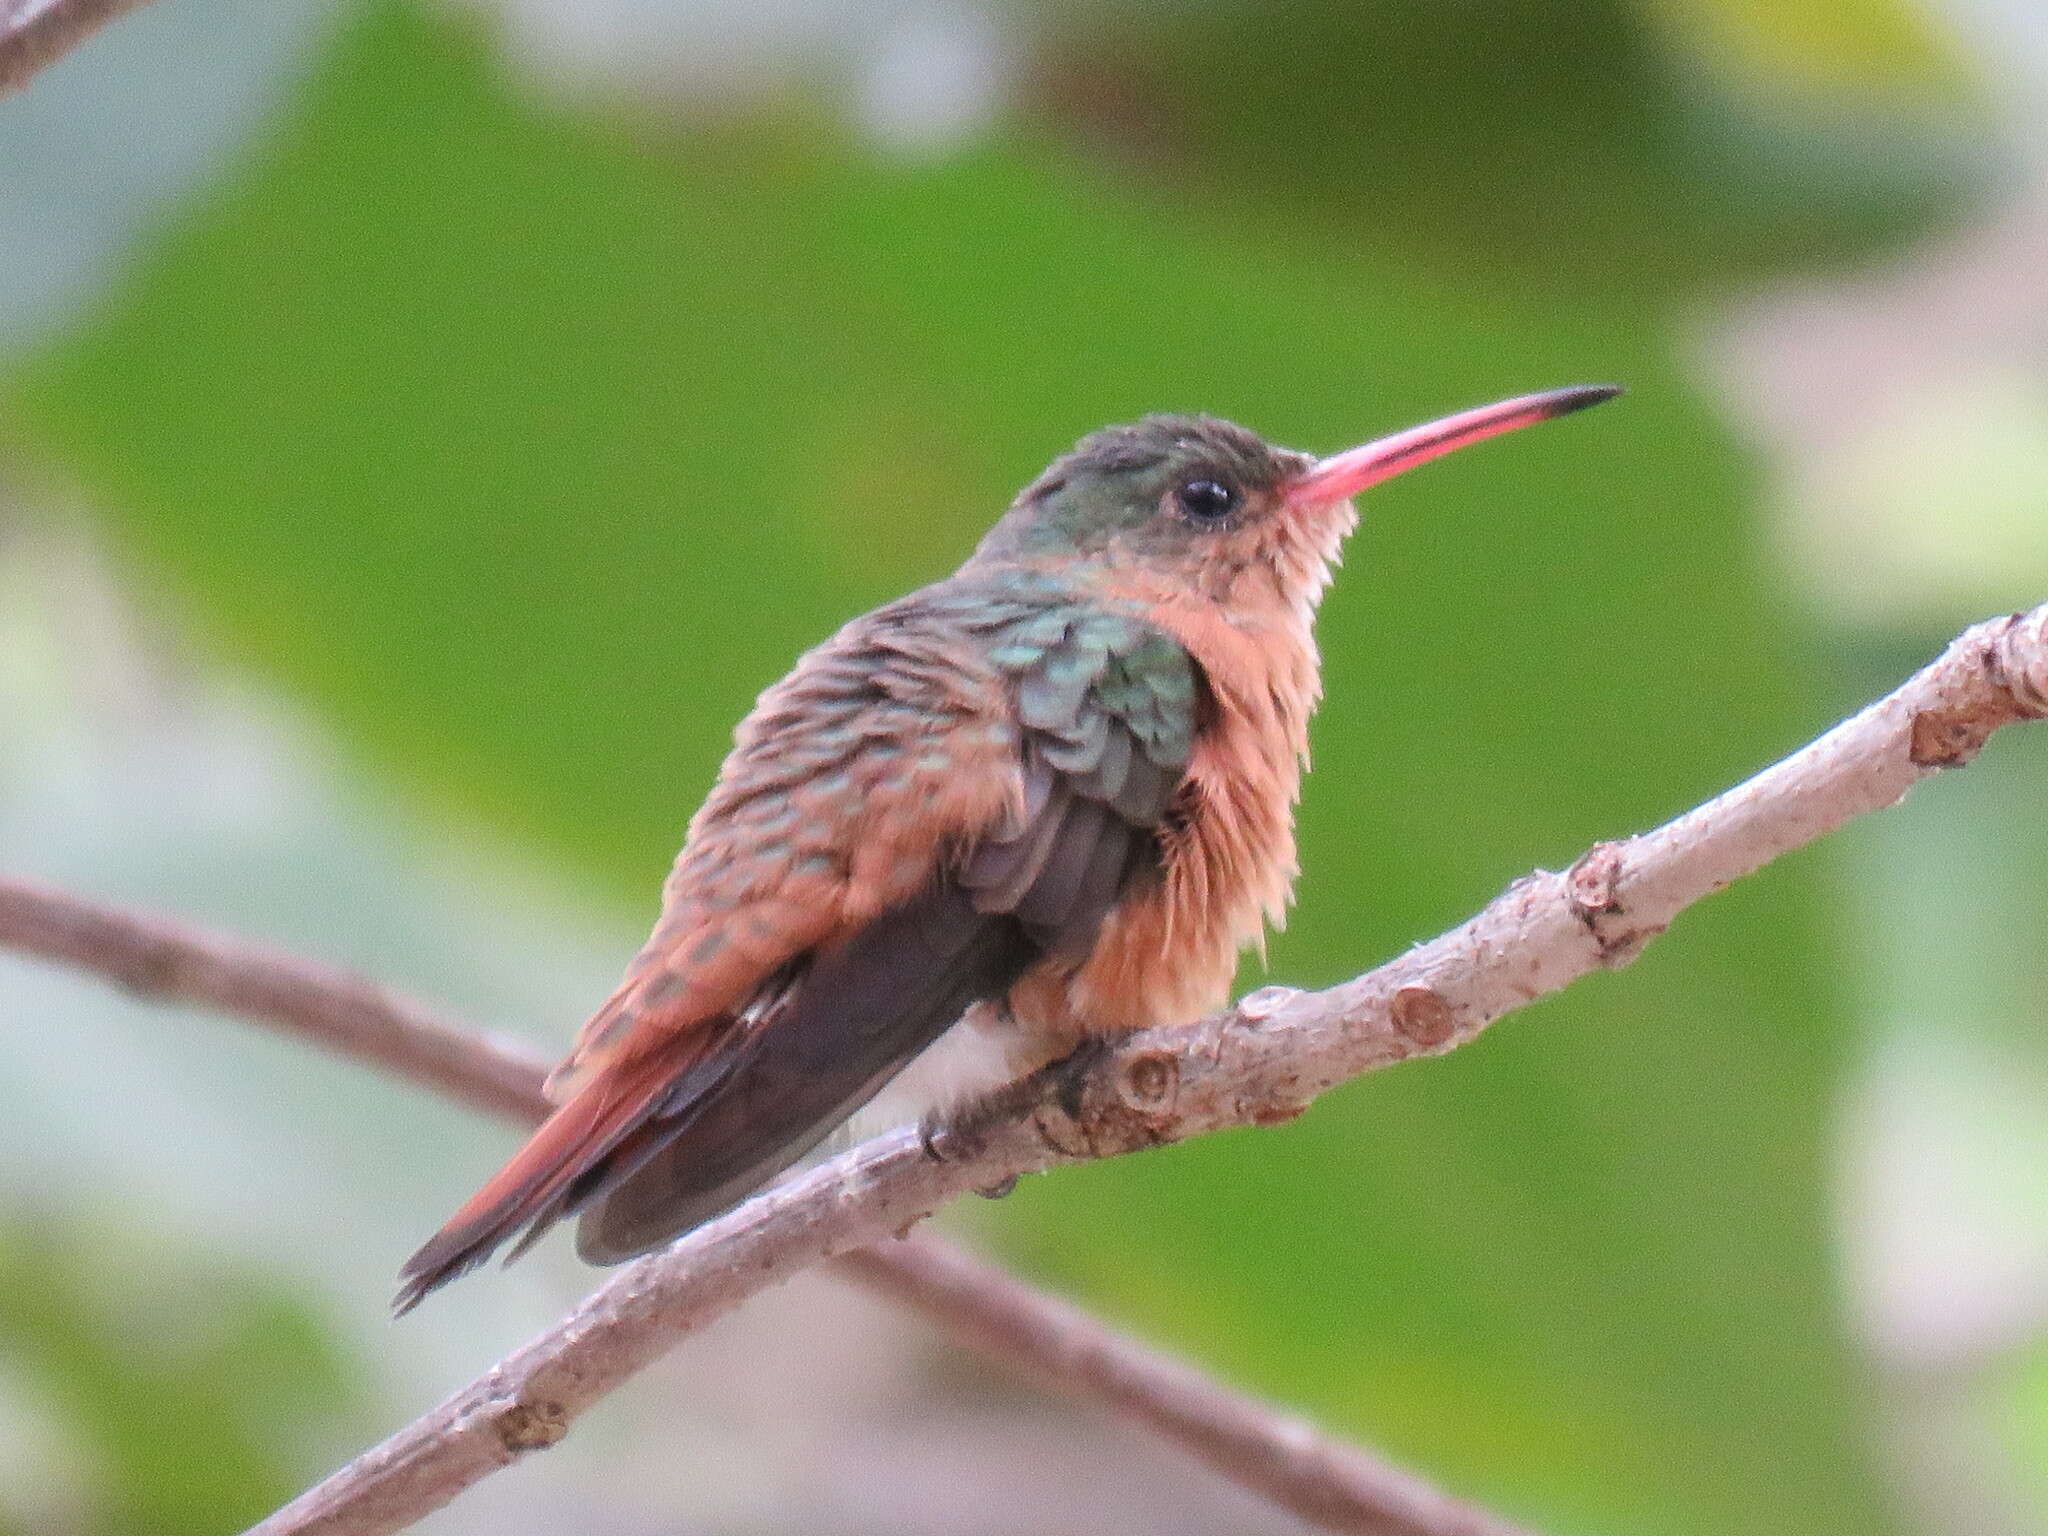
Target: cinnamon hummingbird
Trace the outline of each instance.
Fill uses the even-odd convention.
[[[1215,417],[1162,415],[1090,434],[1028,485],[955,574],[850,622],[761,695],[687,833],[651,936],[548,1083],[555,1110],[528,1142],[402,1269],[401,1312],[523,1231],[515,1257],[566,1214],[579,1214],[578,1251],[601,1265],[647,1252],[740,1202],[883,1094],[891,1123],[946,1111],[1063,1056],[1088,1036],[1189,1021],[1225,1002],[1241,950],[1282,919],[1297,869],[1292,820],[1320,680],[1313,615],[1365,488],[1466,444],[1603,402],[1619,390],[1586,385],[1472,409],[1317,461]]]

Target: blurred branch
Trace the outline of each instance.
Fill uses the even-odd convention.
[[[1513,1536],[1518,1529],[1357,1448],[1330,1440],[1301,1418],[1289,1418],[1275,1406],[1222,1389],[1207,1375],[1180,1361],[1135,1345],[1080,1308],[1032,1290],[999,1270],[977,1263],[949,1246],[909,1237],[901,1242],[847,1254],[837,1261],[880,1292],[946,1322],[954,1336],[1057,1389],[1118,1409],[1175,1441],[1235,1480],[1321,1527],[1380,1536]]]
[[[34,75],[78,47],[102,27],[144,4],[147,0],[0,0],[0,98],[24,88]]]
[[[914,1239],[847,1254],[838,1261],[842,1274],[934,1320],[960,1343],[1148,1427],[1221,1473],[1326,1528],[1388,1536],[1518,1536],[1517,1530],[1257,1399],[1232,1392],[1194,1368],[1117,1333],[1081,1310],[931,1239]],[[150,1000],[203,1006],[261,1021],[284,1033],[417,1081],[477,1108],[525,1123],[538,1122],[551,1109],[541,1090],[547,1063],[526,1048],[452,1025],[352,974],[161,918],[94,904],[29,880],[0,877],[0,946],[92,972]],[[566,1427],[541,1419],[530,1430],[548,1444]]]
[[[933,1132],[930,1149],[908,1129],[879,1138],[764,1194],[618,1273],[551,1331],[255,1528],[259,1536],[372,1536],[404,1528],[493,1471],[560,1438],[573,1418],[685,1335],[819,1259],[876,1244],[964,1194],[1063,1163],[1121,1154],[1232,1126],[1286,1121],[1328,1089],[1363,1073],[1465,1044],[1498,1018],[1595,970],[1625,965],[1688,905],[1864,813],[1894,804],[1923,776],[1968,762],[2000,726],[2048,714],[2048,606],[1974,627],[1898,690],[1760,774],[1649,834],[1595,846],[1567,872],[1528,875],[1465,924],[1352,981],[1319,993],[1256,994],[1236,1009],[1189,1026],[1136,1032],[1053,1066],[1000,1095],[972,1119]]]
[[[284,1033],[413,1079],[485,1112],[531,1122],[548,1108],[539,1091],[546,1063],[517,1046],[455,1027],[355,975],[229,937],[211,934],[169,920],[93,904],[26,879],[0,878],[0,946],[94,972],[147,1000],[201,1006],[259,1021]]]

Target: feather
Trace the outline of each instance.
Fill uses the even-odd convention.
[[[403,1309],[519,1234],[515,1257],[563,1217],[580,1213],[578,1249],[595,1262],[614,1262],[648,1250],[735,1204],[807,1153],[980,1001],[1011,997],[1029,975],[1069,973],[1083,961],[1131,883],[1159,872],[1165,815],[1185,771],[1194,730],[1192,662],[1176,642],[1138,616],[1045,581],[940,585],[855,621],[762,697],[692,827],[664,893],[663,915],[619,990],[591,1020],[555,1082],[567,1099],[535,1136],[404,1268]]]
[[[730,1207],[804,1156],[958,1018],[972,1001],[1002,993],[1037,954],[1016,918],[979,912],[965,889],[949,879],[815,960],[776,1017],[748,1038],[737,1065],[708,1092],[685,1103],[670,1102],[583,1197],[594,1203],[579,1224],[578,1251],[591,1262],[613,1263],[647,1251]]]
[[[535,1222],[541,1232],[556,1217],[561,1196],[642,1122],[650,1109],[667,1092],[680,1064],[651,1055],[626,1070],[613,1071],[555,1111],[511,1161],[476,1193],[403,1267],[395,1308],[402,1316],[434,1289],[474,1269],[521,1227]]]

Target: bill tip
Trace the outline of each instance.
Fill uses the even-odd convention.
[[[1552,396],[1554,416],[1560,416],[1583,410],[1612,399],[1625,393],[1625,387],[1615,384],[1600,384],[1568,387],[1555,391]]]

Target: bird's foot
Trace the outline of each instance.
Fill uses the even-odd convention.
[[[933,1116],[920,1121],[917,1132],[920,1146],[927,1159],[941,1163],[970,1161],[984,1149],[984,1138],[976,1132],[974,1117],[971,1112],[944,1119]],[[1018,1175],[1011,1174],[977,1190],[983,1198],[996,1199],[1009,1195],[1018,1183]]]

